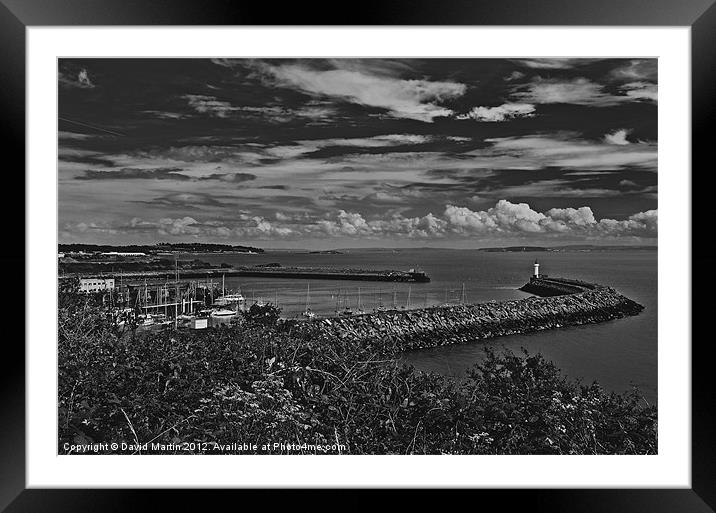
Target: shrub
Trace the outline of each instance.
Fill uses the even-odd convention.
[[[59,452],[66,443],[114,442],[178,444],[185,441],[199,443],[189,452],[224,452],[212,444],[239,442],[302,444],[344,443],[348,454],[651,454],[656,452],[657,408],[641,405],[636,391],[623,395],[607,393],[595,384],[588,386],[566,380],[555,366],[538,355],[488,352],[486,360],[461,381],[440,375],[419,372],[398,362],[393,346],[367,345],[298,334],[275,324],[280,311],[271,305],[251,307],[245,325],[204,330],[140,334],[116,334],[92,298],[66,294],[61,296],[59,316]],[[170,447],[140,452],[187,453],[182,448]],[[306,448],[294,452],[309,453],[317,451]],[[260,448],[248,452],[266,453]]]

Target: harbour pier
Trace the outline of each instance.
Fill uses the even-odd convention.
[[[417,349],[470,342],[508,335],[534,332],[543,330],[603,322],[639,314],[644,307],[607,286],[560,278],[535,277],[521,289],[538,295],[527,298],[510,301],[444,306],[402,311],[392,310],[348,317],[339,317],[295,322],[290,325],[292,329],[304,330],[315,336],[338,340],[348,339],[376,346],[392,345],[401,350]]]

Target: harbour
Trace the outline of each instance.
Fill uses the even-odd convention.
[[[79,453],[86,444],[101,454],[179,454],[184,444],[197,454],[320,454],[417,454],[656,454],[659,450],[657,358],[664,359],[664,346],[688,352],[686,345],[658,326],[687,327],[673,306],[658,314],[658,61],[644,58],[544,59],[516,56],[510,58],[290,59],[236,58],[146,59],[60,58],[57,63],[57,189],[45,198],[57,198],[57,246],[33,252],[33,258],[56,253],[57,313],[57,453]],[[31,301],[46,297],[45,267],[32,264]],[[662,262],[672,278],[684,267]],[[45,351],[48,341],[29,337]],[[33,316],[46,310],[33,302]]]
[[[525,334],[517,333],[480,344],[461,344],[405,351],[401,359],[419,369],[460,377],[473,364],[484,359],[484,343],[497,347],[537,350],[569,371],[569,375],[587,380],[596,379],[611,390],[623,391],[635,383],[650,401],[656,398],[656,359],[653,352],[657,341],[656,250],[614,251],[577,251],[522,253],[432,249],[416,250],[375,250],[347,251],[340,254],[308,254],[304,252],[269,251],[260,255],[180,254],[178,258],[200,258],[215,265],[253,265],[280,261],[287,266],[325,266],[382,269],[388,259],[396,267],[420,266],[432,278],[430,283],[403,283],[371,284],[341,280],[312,280],[277,278],[224,276],[225,294],[242,294],[246,310],[254,304],[279,306],[282,318],[288,320],[338,317],[347,305],[354,315],[386,311],[405,311],[472,303],[511,301],[531,297],[530,293],[522,290],[535,258],[542,262],[545,272],[613,286],[628,297],[647,307],[640,315],[601,324],[556,329]],[[193,287],[194,300],[206,298],[204,305],[194,307],[197,315],[223,294],[221,272],[217,276],[178,281],[185,295]],[[150,305],[156,294],[151,287],[174,286],[174,273],[166,272],[164,277],[148,282]],[[167,318],[147,329],[173,328],[173,307],[170,303]],[[191,329],[191,321],[178,322],[179,329]],[[141,292],[144,288],[144,279],[140,278],[133,285]],[[228,323],[208,318],[207,327]],[[165,313],[163,307],[150,307],[149,312]],[[617,328],[620,334],[618,340],[611,334]],[[313,317],[303,315],[309,310]]]

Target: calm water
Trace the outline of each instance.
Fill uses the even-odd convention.
[[[649,402],[655,402],[657,395],[657,252],[648,250],[591,252],[491,253],[469,250],[420,249],[416,250],[352,250],[338,255],[272,251],[259,255],[199,255],[201,259],[215,263],[225,262],[236,265],[250,265],[274,262],[287,266],[317,266],[371,269],[400,269],[419,268],[431,277],[431,283],[419,284],[310,280],[310,299],[305,280],[251,278],[226,278],[226,289],[239,290],[249,299],[278,302],[285,317],[296,317],[305,309],[308,298],[312,310],[320,315],[331,315],[347,306],[356,311],[359,306],[367,313],[382,304],[385,308],[416,308],[448,302],[460,302],[464,297],[467,302],[514,299],[529,296],[517,289],[529,279],[535,258],[539,260],[543,274],[575,278],[610,285],[646,307],[640,315],[601,324],[498,338],[485,342],[414,351],[405,354],[403,360],[419,369],[460,377],[467,369],[484,358],[484,346],[505,347],[517,352],[523,347],[532,352],[540,352],[570,376],[589,382],[597,380],[607,389],[622,392],[635,383]]]

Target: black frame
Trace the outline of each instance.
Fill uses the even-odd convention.
[[[703,164],[705,172],[713,169],[711,128],[716,119],[716,0],[503,0],[497,1],[461,0],[444,1],[398,0],[382,3],[366,0],[348,11],[337,3],[294,3],[279,7],[265,2],[242,3],[227,0],[0,0],[0,112],[3,118],[0,128],[7,147],[17,159],[13,174],[7,167],[4,177],[16,180],[13,197],[24,198],[24,180],[17,170],[24,169],[25,87],[25,30],[27,26],[57,25],[482,25],[572,25],[683,26],[691,28],[692,62],[692,169]],[[713,512],[716,507],[716,422],[712,405],[716,404],[716,389],[711,378],[712,367],[706,336],[692,344],[692,489],[513,490],[482,490],[473,492],[471,500],[497,499],[502,509],[530,508],[547,511],[630,512]],[[184,509],[206,509],[208,499],[217,492],[168,490],[25,490],[25,383],[24,350],[19,337],[10,338],[5,331],[3,339],[6,363],[0,375],[2,382],[0,408],[0,508],[9,512],[30,511],[124,511],[165,506],[168,498],[179,498]],[[693,233],[708,233],[708,187],[692,188]],[[12,253],[0,256],[8,269],[24,267],[24,230],[17,222],[5,239],[13,242]],[[707,244],[697,255],[692,248],[692,269],[702,283],[715,276],[716,259]],[[710,300],[699,301],[693,292],[692,318],[709,318]],[[247,505],[257,492],[242,491],[218,491],[220,498],[235,497]],[[11,273],[10,286],[23,291],[20,273]],[[6,304],[17,309],[17,293]],[[423,491],[410,492],[422,499]]]

